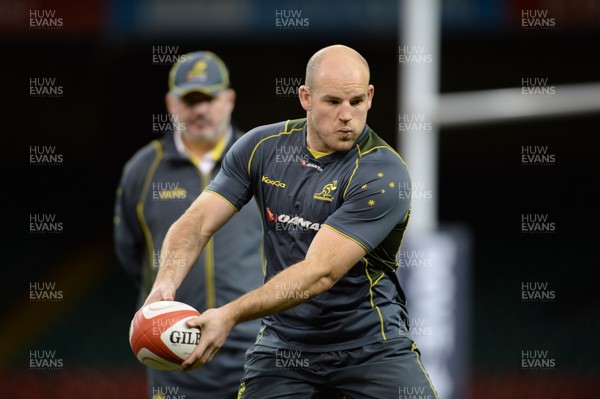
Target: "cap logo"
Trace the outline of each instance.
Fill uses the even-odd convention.
[[[186,77],[187,81],[189,81],[195,79],[206,80],[207,76],[206,74],[207,64],[205,61],[201,60],[197,61],[187,74]]]

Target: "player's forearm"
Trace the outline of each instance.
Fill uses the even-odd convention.
[[[202,234],[201,222],[199,223],[192,218],[181,217],[170,228],[166,236],[161,250],[159,256],[159,270],[157,275],[155,284],[157,285],[163,282],[168,282],[178,287],[187,275],[199,256],[202,250],[210,238],[210,234]]]
[[[147,303],[159,300],[173,300],[176,291],[195,263],[202,250],[216,231],[226,223],[235,213],[235,209],[225,200],[220,197],[209,192],[203,192],[171,227],[166,236],[159,257],[159,270],[152,291],[146,300]]]
[[[264,285],[223,307],[231,319],[236,323],[250,320],[287,310],[303,302],[328,290],[358,262],[366,253],[365,249],[354,241],[329,228],[324,228],[319,231],[312,242],[304,260],[284,270],[275,276]]]
[[[261,287],[248,293],[223,307],[235,324],[259,318],[284,311],[326,291],[334,285],[337,279],[325,269],[311,264],[305,260],[294,265],[279,273]]]

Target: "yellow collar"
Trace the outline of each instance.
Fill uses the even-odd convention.
[[[200,158],[187,149],[182,139],[180,130],[175,132],[175,143],[178,150],[182,155],[186,155],[195,166],[199,167],[204,172],[212,169],[215,163],[221,159],[227,145],[233,134],[232,128],[230,126],[224,135],[218,141],[213,149],[205,154],[202,158]]]
[[[307,147],[308,149],[315,159],[317,159],[324,156],[328,155],[331,153],[327,153],[314,150]]]

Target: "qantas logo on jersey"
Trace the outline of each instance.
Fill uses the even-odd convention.
[[[266,216],[268,221],[276,224],[276,230],[286,231],[291,230],[296,230],[300,229],[305,230],[311,230],[318,231],[321,227],[322,224],[303,219],[301,216],[293,216],[285,214],[281,214],[277,215],[268,207],[266,207]]]
[[[283,188],[285,188],[287,184],[278,180],[273,180],[271,179],[267,176],[263,175],[261,179],[261,182],[278,187]]]

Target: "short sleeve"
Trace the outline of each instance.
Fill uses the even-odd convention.
[[[239,211],[252,197],[251,181],[248,172],[248,167],[251,151],[254,147],[251,141],[252,137],[252,130],[244,135],[234,143],[231,149],[226,153],[220,170],[212,182],[206,188],[207,191],[211,191],[216,193],[224,198],[229,202]]]
[[[369,252],[376,248],[396,226],[404,221],[408,214],[410,207],[410,195],[403,195],[410,186],[410,178],[405,164],[399,156],[389,149],[380,149],[378,156],[373,156],[368,159],[359,159],[358,165],[344,192],[342,205],[323,223],[356,241]]]

